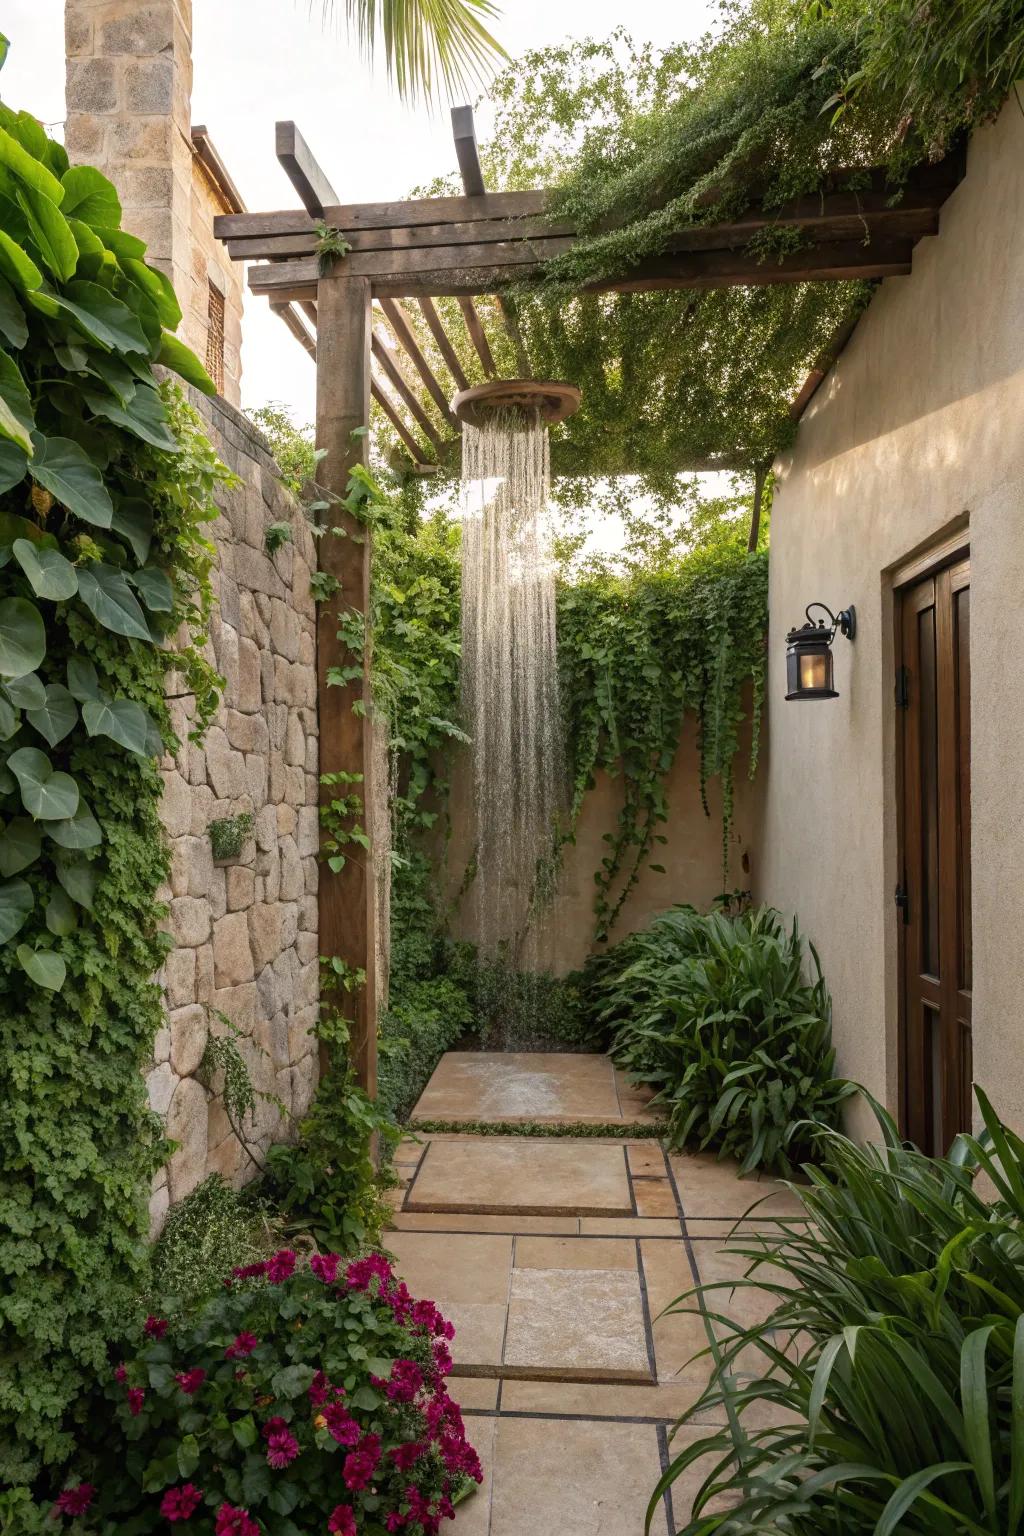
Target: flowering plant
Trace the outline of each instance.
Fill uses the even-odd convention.
[[[445,1384],[454,1330],[430,1300],[415,1300],[379,1253],[346,1264],[337,1254],[315,1254],[307,1261],[284,1249],[269,1260],[238,1269],[198,1315],[177,1322],[148,1317],[136,1356],[114,1366],[107,1391],[114,1421],[98,1424],[91,1459],[67,1481],[51,1512],[67,1531],[135,1536],[180,1527],[182,1536],[377,1536],[435,1536],[469,1479],[480,1481],[480,1464]]]

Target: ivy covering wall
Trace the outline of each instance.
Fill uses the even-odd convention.
[[[216,704],[218,680],[201,654],[210,608],[211,549],[203,525],[216,515],[213,491],[226,477],[179,390],[153,373],[158,362],[213,392],[197,360],[170,333],[181,316],[168,280],[145,262],[145,245],[122,230],[116,189],[91,167],[69,168],[66,154],[30,115],[0,108],[0,1363],[0,1483],[43,1479],[67,1457],[84,1386],[107,1366],[107,1351],[133,1321],[146,1254],[146,1206],[151,1176],[166,1154],[159,1122],[148,1109],[142,1073],[164,1015],[156,975],[165,950],[157,894],[168,867],[158,814],[161,752],[173,745],[163,692],[192,695],[197,732]]]

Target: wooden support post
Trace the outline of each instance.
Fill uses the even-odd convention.
[[[328,682],[332,669],[352,665],[352,655],[338,638],[339,616],[354,610],[368,616],[371,548],[367,528],[336,506],[325,516],[328,525],[344,528],[346,537],[325,534],[319,544],[319,567],[340,582],[337,592],[319,607],[317,646],[320,772],[361,774],[363,783],[324,792],[324,800],[348,793],[362,793],[365,810],[360,823],[369,832],[373,725],[370,712],[370,635],[366,629],[362,677],[342,687]],[[367,439],[352,432],[368,426],[370,405],[372,312],[370,283],[367,279],[333,275],[322,278],[318,287],[317,447],[327,452],[317,471],[319,485],[343,498],[352,467],[367,460]],[[344,866],[337,875],[321,865],[319,889],[320,952],[341,959],[349,966],[366,972],[365,986],[343,996],[345,1011],[352,1021],[351,1055],[359,1084],[371,1096],[377,1095],[376,896],[372,856],[352,843]]]
[[[770,466],[759,465],[755,470],[754,491],[751,520],[748,536],[748,552],[753,553],[757,548],[759,537],[761,513],[765,485]]]

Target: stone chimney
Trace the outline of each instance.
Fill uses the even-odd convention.
[[[66,146],[72,162],[94,164],[116,185],[122,202],[124,227],[147,242],[150,260],[171,278],[184,315],[179,334],[200,355],[227,401],[239,404],[242,297],[242,271],[212,236],[214,214],[242,210],[241,199],[215,153],[205,128],[193,135],[191,120],[192,64],[192,0],[66,0]]]

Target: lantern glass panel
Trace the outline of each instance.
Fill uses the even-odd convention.
[[[801,691],[831,688],[831,651],[798,654],[799,670],[799,687]]]

